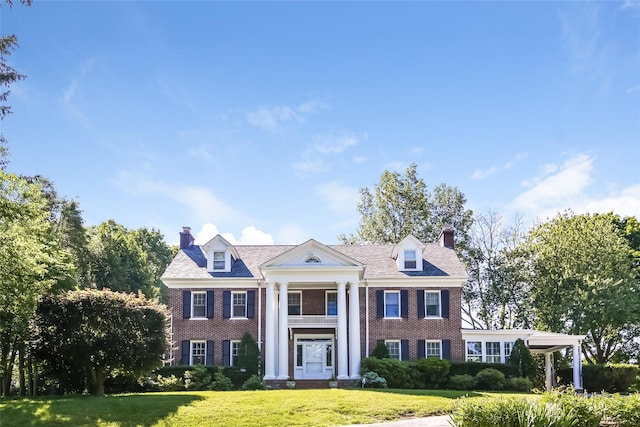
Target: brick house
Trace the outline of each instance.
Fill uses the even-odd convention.
[[[359,379],[360,358],[369,356],[378,344],[385,343],[391,357],[402,360],[435,357],[452,360],[505,361],[518,334],[496,335],[486,330],[482,336],[462,329],[461,306],[461,289],[467,278],[465,269],[453,250],[454,232],[452,228],[444,228],[438,243],[423,243],[411,235],[395,245],[325,245],[312,239],[299,245],[232,245],[219,235],[203,245],[195,245],[188,226],[180,234],[180,250],[161,278],[169,289],[169,305],[172,315],[172,337],[178,348],[170,358],[175,364],[188,365],[196,364],[233,366],[241,338],[247,331],[256,339],[264,361],[264,380],[277,381],[291,377],[297,380],[318,380],[336,377],[340,380]],[[575,341],[559,343],[556,339],[553,343],[554,352],[559,344],[573,345]],[[538,342],[540,351],[551,348],[547,343]]]

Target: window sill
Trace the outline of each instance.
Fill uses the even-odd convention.
[[[404,319],[401,317],[383,317],[383,319],[391,320],[395,320]]]
[[[440,320],[445,319],[441,316],[425,316],[424,319],[429,320]]]
[[[250,318],[246,317],[231,317],[228,319],[233,320],[247,320]]]
[[[190,317],[190,318],[186,320],[208,320],[208,318],[206,317]]]

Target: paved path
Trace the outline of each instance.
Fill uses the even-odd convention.
[[[414,418],[391,422],[371,424],[352,425],[348,427],[449,427],[453,426],[449,423],[450,417],[447,415],[443,416],[434,416],[422,418]]]

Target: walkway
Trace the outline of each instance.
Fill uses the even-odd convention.
[[[443,416],[434,416],[422,418],[414,418],[391,422],[371,424],[352,425],[348,427],[450,427],[453,425],[449,423],[450,417],[447,415]]]

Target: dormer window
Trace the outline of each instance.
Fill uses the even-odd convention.
[[[225,252],[221,251],[214,251],[213,254],[213,270],[225,270],[226,264],[226,259]]]
[[[417,265],[416,252],[416,250],[405,250],[404,253],[404,269],[407,270],[412,269],[416,269]]]

